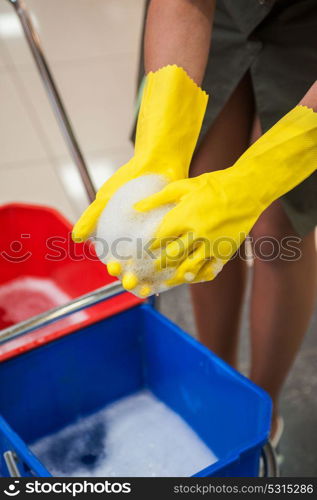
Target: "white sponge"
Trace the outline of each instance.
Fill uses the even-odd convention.
[[[123,281],[123,285],[136,295],[142,297],[158,293],[168,288],[165,283],[173,274],[174,270],[169,268],[162,271],[156,271],[153,257],[158,255],[160,251],[151,252],[148,247],[164,215],[171,209],[174,205],[165,205],[145,213],[136,211],[133,207],[135,203],[161,190],[167,183],[165,179],[157,175],[151,174],[136,178],[128,182],[119,189],[110,200],[99,219],[97,228],[96,249],[97,254],[101,261],[107,264],[116,262],[118,270],[115,274]]]

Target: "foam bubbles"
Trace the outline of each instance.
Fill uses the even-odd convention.
[[[42,278],[23,275],[6,283],[1,284],[0,291],[0,329],[5,328],[37,315],[57,306],[64,304],[70,301],[71,297],[62,290],[55,281],[49,278]],[[41,343],[50,335],[70,325],[79,323],[89,317],[85,311],[81,311],[63,319],[58,322],[19,337],[5,343],[0,346],[0,356],[14,349],[21,349],[29,344],[34,342]]]
[[[149,243],[152,239],[164,215],[171,209],[173,205],[165,205],[145,213],[136,211],[133,207],[135,203],[161,190],[166,185],[166,181],[163,177],[153,174],[139,177],[128,182],[119,189],[110,200],[98,221],[96,245],[96,252],[99,258],[106,264],[111,263],[111,270],[120,270],[117,274],[127,288],[140,297],[145,297],[154,293],[158,293],[168,288],[165,283],[175,271],[169,268],[161,271],[157,271],[154,264],[155,258],[159,254],[159,250],[154,252],[149,251]],[[119,262],[120,266],[115,265]]]
[[[148,391],[141,391],[116,401],[98,412],[83,418],[51,435],[42,438],[30,447],[54,476],[81,477],[130,477],[135,476],[154,477],[175,476],[179,477],[190,476],[217,461],[217,457],[213,453],[185,421]]]

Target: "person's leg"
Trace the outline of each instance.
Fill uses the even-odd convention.
[[[236,352],[240,314],[244,291],[246,267],[244,261],[238,257],[228,263],[216,279],[211,282],[191,285],[191,292],[199,338],[204,344],[232,365],[236,365]],[[249,77],[247,74],[240,83],[216,120],[207,133],[205,138],[196,153],[191,166],[191,176],[196,176],[206,172],[227,168],[233,164],[249,145],[250,136],[254,114],[254,106],[253,95]]]
[[[262,215],[256,224],[252,233],[255,254],[251,301],[251,332],[252,356],[250,378],[256,383],[268,391],[272,398],[274,404],[272,428],[272,436],[276,427],[278,412],[278,400],[281,389],[299,348],[309,323],[313,308],[316,289],[317,262],[315,245],[314,230],[297,243],[292,243],[298,254],[296,259],[286,260],[276,255],[284,237],[298,237],[291,224],[280,201],[275,201]],[[267,236],[276,238],[275,248],[276,252],[272,260],[262,259],[272,253],[272,242],[266,240]],[[264,238],[261,245],[258,238]]]

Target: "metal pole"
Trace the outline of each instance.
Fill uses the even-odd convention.
[[[16,453],[10,450],[8,450],[3,453],[3,457],[7,467],[10,477],[21,477],[20,471],[19,471],[17,463],[18,459]]]
[[[74,132],[61,97],[59,93],[51,71],[43,52],[38,34],[35,29],[30,16],[25,5],[24,0],[7,0],[13,6],[22,26],[24,33],[38,69],[49,99],[58,122],[62,134],[72,157],[77,167],[83,181],[88,198],[90,202],[94,200],[96,192],[85,161]]]
[[[97,289],[84,295],[80,296],[65,304],[44,312],[38,315],[0,331],[0,345],[8,341],[21,336],[39,328],[46,326],[56,321],[88,307],[97,304],[125,291],[118,280],[103,287]]]
[[[262,456],[264,468],[262,477],[280,477],[279,465],[278,465],[276,452],[275,451],[270,441],[269,441],[263,446],[262,451]]]

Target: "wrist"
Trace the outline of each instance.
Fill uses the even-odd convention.
[[[312,85],[299,104],[303,106],[305,106],[312,109],[316,112],[317,112],[317,81],[314,81],[316,82]]]
[[[170,162],[175,161],[182,166],[184,176],[188,173],[189,164],[197,142],[206,108],[208,99],[207,95],[187,74],[182,68],[173,65],[164,67],[154,73],[148,74],[138,119],[135,146],[135,154],[140,158],[146,156],[157,162]],[[176,177],[181,178],[183,174]]]
[[[245,183],[252,196],[257,198],[259,202],[264,208],[299,184],[315,171],[317,166],[317,114],[311,109],[300,105],[293,109],[278,122],[244,153],[232,168],[232,173],[240,183]]]
[[[135,166],[134,170],[138,175],[155,174],[164,176],[168,182],[174,181],[188,177],[190,163],[184,159],[179,157],[180,156],[173,151],[165,150],[159,146],[144,153],[136,152],[133,161]]]

